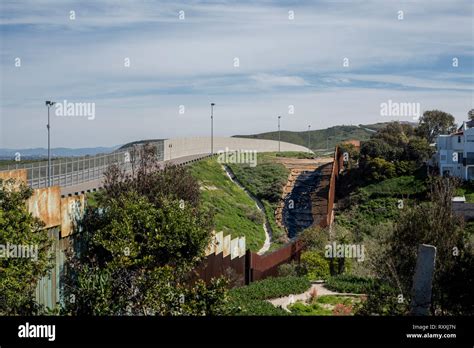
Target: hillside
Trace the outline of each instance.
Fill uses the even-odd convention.
[[[310,138],[311,142],[310,146],[312,150],[320,149],[333,148],[338,143],[344,140],[354,139],[361,140],[367,140],[373,132],[370,127],[362,128],[358,126],[344,126],[336,126],[325,129],[315,130],[310,130]],[[295,132],[291,131],[281,131],[281,141],[292,143],[303,146],[308,146],[308,131]],[[252,138],[259,139],[278,140],[278,131],[270,132],[257,134],[245,135],[236,135],[233,137]]]
[[[224,231],[224,236],[230,234],[233,238],[242,236],[246,236],[246,243],[248,248],[253,251],[257,251],[262,247],[265,240],[265,233],[262,226],[264,217],[250,197],[240,188],[229,179],[222,167],[215,159],[207,159],[195,163],[191,165],[191,174],[199,181],[201,192],[201,197],[205,206],[213,210],[215,214],[215,231]]]
[[[382,122],[378,123],[365,125],[361,124],[357,126],[349,125],[334,126],[326,129],[312,130],[310,132],[311,150],[333,149],[335,145],[342,141],[354,139],[357,140],[366,140],[370,138],[370,136],[378,130],[386,126],[390,122]],[[308,146],[308,131],[292,132],[294,131],[281,131],[281,141],[292,143],[303,146]],[[233,137],[249,138],[275,140],[278,140],[278,131],[269,132],[247,135],[236,135]],[[416,127],[416,123],[404,122],[400,123],[408,123]]]

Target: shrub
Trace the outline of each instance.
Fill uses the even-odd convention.
[[[339,292],[348,293],[367,293],[371,287],[374,283],[374,279],[343,274],[341,275],[337,275],[329,278],[325,285],[328,289]]]
[[[306,275],[308,279],[312,280],[327,279],[330,275],[330,264],[328,260],[319,252],[313,251],[306,251],[301,254],[300,265],[303,271]]]
[[[297,294],[305,292],[311,285],[308,279],[302,277],[286,276],[288,277],[270,278],[256,282],[244,287],[236,288],[229,291],[229,312],[236,315],[288,315],[289,313],[281,308],[277,308],[265,300],[269,299],[281,297],[293,294]]]
[[[346,316],[351,314],[352,312],[352,305],[347,305],[347,306],[341,303],[338,304],[337,303],[333,310],[333,314],[337,316],[341,315]]]
[[[296,262],[293,262],[285,264],[279,266],[278,269],[278,273],[279,277],[296,276],[300,275],[299,274],[299,267],[297,263]]]

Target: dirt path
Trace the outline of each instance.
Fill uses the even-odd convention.
[[[257,198],[246,189],[235,176],[231,169],[228,166],[224,165],[222,167],[231,181],[244,190],[247,194],[256,204],[257,209],[263,213],[264,219],[263,228],[265,235],[265,240],[263,245],[261,249],[256,253],[261,255],[268,251],[271,245],[271,238],[272,232],[269,223],[265,214],[265,209],[263,205],[258,198]]]
[[[282,307],[284,310],[289,311],[287,307],[292,304],[298,301],[307,301],[310,297],[311,292],[315,289],[317,293],[317,296],[327,295],[346,296],[364,296],[360,294],[346,293],[341,293],[332,291],[328,289],[321,283],[315,283],[305,292],[301,294],[291,295],[279,298],[267,300],[271,303],[276,307]]]

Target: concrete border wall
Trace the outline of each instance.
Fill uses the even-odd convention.
[[[211,137],[188,137],[186,138],[178,138],[168,139],[164,141],[164,159],[166,160],[192,155],[202,154],[211,152]],[[242,138],[222,137],[214,137],[214,153],[218,153],[219,151],[232,150],[254,150],[258,152],[278,152],[278,141],[271,140]],[[309,149],[303,146],[293,144],[285,142],[280,142],[281,151],[311,152]]]

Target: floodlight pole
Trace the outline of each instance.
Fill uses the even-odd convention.
[[[308,149],[310,149],[310,131],[311,125],[308,125]]]
[[[48,135],[48,168],[47,172],[48,178],[48,182],[47,186],[50,187],[51,185],[51,157],[50,138],[50,107],[54,105],[56,103],[51,101],[46,101],[45,103],[48,109],[48,121],[47,125]]]
[[[278,116],[278,152],[282,151],[281,150],[280,141],[281,141],[280,128],[280,122],[281,116]]]
[[[211,103],[211,155],[215,154],[214,153],[213,140],[213,108],[215,104],[216,103]]]

